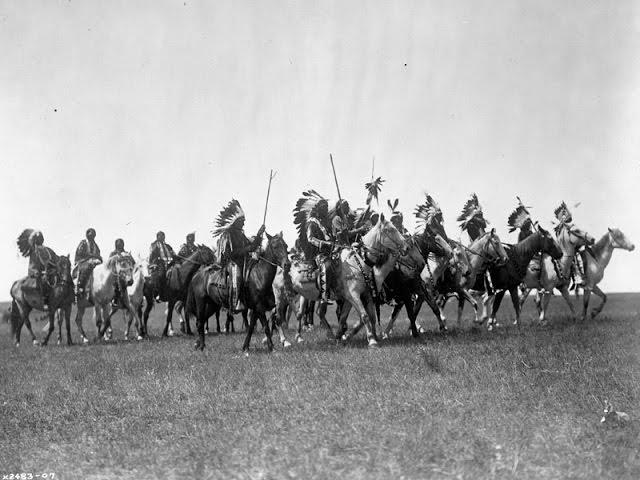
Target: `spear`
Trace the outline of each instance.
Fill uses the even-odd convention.
[[[267,210],[270,192],[270,188],[271,186],[272,180],[275,176],[275,174],[272,169],[270,171],[269,180],[267,196],[266,198],[264,214],[263,219],[263,225],[265,225],[266,220]]]
[[[330,159],[334,177],[335,182],[337,190],[339,200],[342,200],[336,175],[332,154],[330,152]]]

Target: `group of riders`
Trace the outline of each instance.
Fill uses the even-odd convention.
[[[347,200],[341,199],[331,208],[328,201],[312,190],[303,193],[294,210],[294,219],[299,233],[291,252],[296,259],[307,262],[311,269],[311,275],[316,278],[321,303],[330,303],[332,291],[335,287],[334,277],[331,273],[334,258],[342,248],[355,244],[378,222],[378,214],[369,207],[352,210]],[[216,227],[211,233],[217,238],[217,262],[225,268],[228,264],[229,300],[230,311],[244,311],[243,290],[244,272],[251,257],[259,256],[265,228],[263,224],[254,236],[248,237],[244,233],[245,215],[237,200],[232,200],[220,213]],[[33,286],[46,300],[49,288],[46,280],[47,272],[52,266],[52,251],[44,245],[44,235],[38,230],[25,230],[18,240],[19,251],[29,259],[28,275],[33,281]],[[90,299],[90,279],[93,268],[104,261],[96,241],[96,230],[90,227],[76,249],[73,274],[76,279],[75,290],[76,299]],[[193,232],[186,235],[186,241],[176,254],[171,246],[166,242],[164,232],[159,231],[154,242],[150,246],[148,260],[150,266],[162,265],[164,273],[183,262],[198,249]],[[520,229],[519,240],[533,232],[534,224],[526,207],[520,202],[509,218],[510,231]],[[464,224],[471,237],[474,227],[486,225],[478,203],[477,208],[463,219]],[[572,216],[564,201],[554,214],[558,220],[556,230],[571,226]],[[411,236],[403,224],[403,215],[397,208],[397,202],[388,205],[393,209],[390,221],[405,238]],[[124,239],[118,238],[108,258],[126,254]],[[579,255],[576,255],[577,271],[575,276],[582,276]],[[425,235],[442,235],[442,231],[430,232],[427,228]],[[115,303],[120,293],[116,291]],[[155,299],[161,302],[161,295]]]

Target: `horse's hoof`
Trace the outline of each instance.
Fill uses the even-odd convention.
[[[263,346],[265,344],[267,344],[268,340],[266,336],[265,336],[262,341]]]
[[[20,343],[18,342],[17,343],[16,341],[15,346],[17,349],[20,345]]]
[[[449,331],[447,326],[445,325],[441,325],[440,327],[440,331],[443,332],[447,332]]]
[[[33,345],[39,345],[39,341],[36,339],[33,340]]]
[[[61,345],[62,343],[62,342],[59,338],[57,341],[57,345]]]
[[[284,348],[287,348],[292,346],[291,342],[290,342],[287,340],[285,340],[282,344]]]
[[[378,343],[375,339],[370,339],[368,343],[368,347],[374,349],[379,348],[379,344]]]
[[[167,336],[172,337],[173,337],[175,333],[174,332],[173,330],[169,330],[167,334]]]
[[[302,343],[304,342],[304,338],[298,334],[297,336],[296,334],[296,339],[297,343]]]
[[[124,336],[123,340],[126,342],[129,340],[128,336]]]
[[[140,335],[139,334],[136,338],[137,341],[139,341],[143,340],[143,337]]]
[[[426,331],[421,325],[418,329],[418,331],[421,335],[422,334],[426,333]]]
[[[89,342],[88,338],[87,338],[84,336],[82,336],[82,343],[84,344],[88,344]]]
[[[43,342],[39,344],[41,348],[42,347],[46,347],[47,346],[47,342],[44,342],[43,340]],[[39,343],[34,343],[34,345],[38,345],[38,344]]]
[[[348,341],[348,336],[345,334],[343,334],[340,339],[341,340],[344,342]]]
[[[383,332],[382,337],[383,340],[388,340],[390,338],[388,334],[385,332]]]
[[[205,328],[205,335],[208,335],[209,333],[209,329],[207,328]]]
[[[245,350],[243,350],[243,354],[245,358],[248,358],[249,356],[249,350],[247,349]]]

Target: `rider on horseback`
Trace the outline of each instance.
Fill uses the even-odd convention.
[[[85,294],[86,284],[94,267],[102,262],[102,258],[100,254],[100,250],[95,241],[96,232],[93,228],[89,228],[86,232],[86,238],[81,241],[77,247],[74,259],[75,266],[74,271],[77,274],[76,297],[80,297]]]
[[[115,240],[115,250],[110,253],[108,258],[123,254],[125,253],[124,246],[124,240],[120,238]],[[115,282],[115,288],[114,297],[112,301],[112,306],[117,307],[120,299],[120,293],[121,295],[120,289],[119,282]]]
[[[350,209],[349,203],[345,199],[340,199],[337,203],[331,224],[333,237],[340,246],[350,245],[356,241],[358,235],[366,231],[366,226],[355,228],[354,224],[353,215]]]
[[[175,259],[175,253],[171,246],[165,243],[165,235],[163,231],[158,231],[156,235],[156,241],[152,242],[150,246],[150,251],[148,261],[150,268],[157,268],[158,261],[162,264],[163,270],[157,270],[156,272],[164,272],[164,276]],[[160,302],[163,301],[163,291],[158,291],[155,298],[156,302]]]
[[[564,201],[563,201],[560,206],[555,209],[554,214],[559,222],[555,227],[556,236],[558,236],[563,229],[571,230],[573,228],[572,219],[572,215]],[[585,275],[583,262],[582,261],[582,255],[579,254],[581,250],[576,250],[573,261],[571,272],[574,282],[572,289],[579,287],[583,284],[583,279]],[[583,247],[585,251],[590,251],[589,246]]]
[[[28,275],[33,281],[33,288],[43,296],[44,302],[46,305],[50,289],[48,282],[43,282],[42,278],[47,276],[49,268],[55,260],[52,251],[43,245],[44,239],[42,232],[37,230],[29,229],[25,229],[18,238],[17,243],[20,253],[25,257],[29,256]]]
[[[186,235],[186,243],[181,246],[178,253],[177,257],[176,262],[181,263],[186,259],[192,254],[196,252],[198,248],[195,244],[195,232],[192,232]]]
[[[238,201],[233,198],[220,213],[216,222],[216,229],[212,232],[214,236],[219,236],[218,243],[218,255],[223,266],[229,266],[231,270],[232,287],[229,291],[229,306],[236,312],[245,311],[243,285],[244,275],[248,255],[262,244],[262,236],[265,230],[264,224],[260,227],[253,241],[249,240],[244,233],[245,215]]]

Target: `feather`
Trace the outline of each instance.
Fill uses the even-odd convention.
[[[372,202],[370,201],[375,198],[376,202],[378,201],[378,196],[381,190],[382,184],[386,181],[382,177],[378,177],[372,181],[365,184],[365,188],[368,192],[366,201],[366,205],[368,205]]]
[[[327,200],[314,190],[303,191],[302,198],[299,198],[293,211],[294,217],[294,223],[297,229],[300,248],[302,252],[307,252],[309,247],[307,236],[307,225],[309,218],[319,216],[318,205],[327,205]],[[328,218],[320,219],[328,224]]]
[[[240,219],[244,219],[245,215],[238,201],[233,198],[228,204],[228,205],[221,210],[216,220],[215,225],[216,229],[212,230],[213,237],[218,236],[232,228]]]
[[[425,202],[422,204],[417,206],[414,212],[417,220],[416,225],[416,233],[421,234],[428,230],[442,234],[445,238],[443,223],[444,221],[442,211],[437,203],[432,196],[425,192]]]
[[[25,257],[29,256],[32,252],[35,246],[36,242],[41,244],[43,240],[42,233],[38,230],[27,228],[20,234],[17,240],[18,249],[21,254]]]
[[[512,232],[518,229],[522,229],[527,223],[527,222],[531,222],[530,214],[526,207],[520,203],[512,213],[508,217],[509,232]]]
[[[460,215],[458,216],[457,221],[461,222],[460,226],[462,230],[467,230],[471,226],[479,228],[486,228],[488,221],[484,218],[482,208],[477,197],[476,193],[473,193],[470,199],[466,202]]]
[[[554,211],[555,216],[560,223],[570,223],[572,220],[572,216],[564,200]]]

